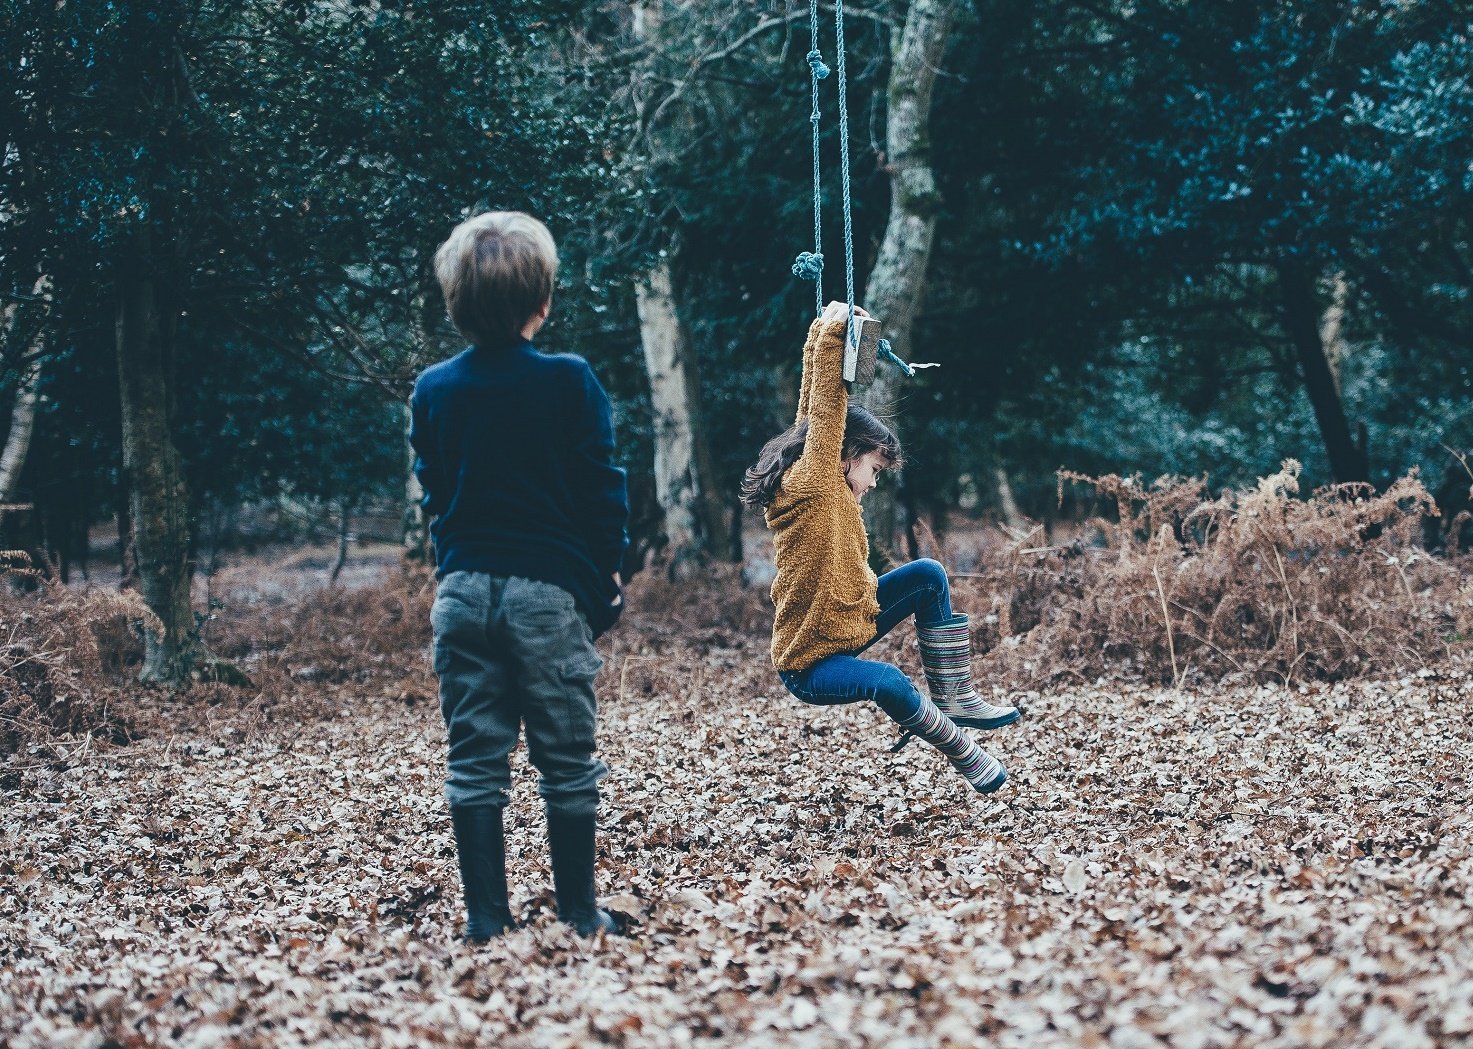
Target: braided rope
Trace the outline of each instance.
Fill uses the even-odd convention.
[[[806,57],[811,73],[811,86],[812,104],[810,118],[812,139],[814,234],[814,251],[800,253],[793,264],[792,273],[801,279],[812,280],[815,286],[815,314],[821,314],[823,306],[822,275],[823,260],[822,247],[820,140],[820,100],[819,81],[827,77],[830,71],[824,63],[819,49],[818,30],[818,0],[810,0],[810,20],[811,48]]]
[[[822,273],[824,262],[822,247],[820,136],[820,100],[819,81],[828,77],[830,72],[819,51],[818,0],[809,0],[811,49],[805,57],[811,71],[811,105],[814,229],[814,251],[800,252],[791,268],[795,277],[815,282],[815,314],[821,314],[823,309]],[[835,19],[841,179],[844,234],[846,300],[848,308],[846,334],[851,341],[857,341],[855,329],[854,246],[851,198],[850,152],[848,124],[846,58],[843,0],[835,0]],[[933,364],[909,364],[894,354],[887,340],[879,340],[878,355],[912,377],[916,369],[937,366]]]
[[[840,146],[842,199],[844,227],[846,299],[848,307],[846,338],[854,339],[854,258],[851,201],[851,186],[847,102],[847,87],[843,0],[835,0],[835,15]]]

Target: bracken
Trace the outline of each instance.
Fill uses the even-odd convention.
[[[1333,485],[1299,498],[1299,463],[1290,460],[1252,489],[1210,496],[1203,481],[1163,478],[1146,487],[1137,477],[1090,477],[1061,470],[1059,484],[1082,484],[1113,504],[1114,514],[1091,520],[1082,539],[1068,545],[1039,548],[1013,542],[958,585],[958,602],[982,622],[975,641],[993,678],[1031,686],[1064,677],[1087,679],[1124,673],[1146,680],[1179,684],[1188,680],[1335,680],[1440,664],[1467,653],[1473,628],[1473,596],[1467,555],[1434,556],[1421,547],[1422,520],[1438,511],[1415,474],[1400,478],[1381,494],[1366,485]]]

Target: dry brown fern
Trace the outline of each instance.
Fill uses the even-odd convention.
[[[61,588],[50,588],[32,595],[0,594],[0,728],[0,754],[11,758],[24,748],[68,736],[94,737],[124,743],[135,735],[134,705],[129,695],[128,673],[141,657],[141,630],[157,621],[136,593],[96,591],[77,593]]]
[[[1251,489],[1210,497],[1202,480],[1162,478],[1150,485],[1114,475],[1096,478],[1061,470],[1059,484],[1081,484],[1114,505],[1114,515],[1090,520],[1086,540],[1065,548],[1006,549],[960,591],[983,615],[977,639],[994,673],[1031,683],[1059,676],[1098,677],[1124,671],[1162,682],[1228,678],[1289,681],[1299,678],[1334,679],[1438,663],[1467,648],[1473,609],[1462,564],[1430,555],[1421,546],[1421,519],[1438,511],[1415,473],[1398,480],[1380,494],[1364,484],[1332,486],[1299,498],[1299,463],[1289,460]]]

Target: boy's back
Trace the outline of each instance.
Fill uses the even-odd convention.
[[[618,589],[614,581],[626,542],[624,524],[627,512],[623,471],[612,465],[613,437],[608,398],[584,359],[570,354],[543,355],[527,340],[492,348],[474,347],[427,370],[419,379],[411,402],[417,473],[425,494],[440,575],[462,571],[522,577],[555,584],[572,593],[596,635],[611,626],[618,614]]]

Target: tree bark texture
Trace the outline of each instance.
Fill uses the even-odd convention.
[[[636,287],[642,345],[651,394],[656,495],[663,517],[661,556],[666,560],[672,578],[687,578],[708,555],[723,556],[732,548],[723,500],[707,483],[713,472],[703,431],[699,400],[699,377],[691,338],[676,309],[669,264],[662,261]]]
[[[1368,456],[1364,445],[1354,439],[1321,329],[1322,311],[1318,308],[1315,277],[1312,271],[1296,264],[1282,263],[1278,268],[1285,329],[1297,355],[1304,384],[1324,442],[1334,480],[1338,483],[1369,482]]]
[[[993,472],[1000,513],[1005,524],[1014,531],[1024,531],[1027,527],[1027,520],[1018,506],[1006,468],[1000,464],[993,466]]]
[[[1350,349],[1344,335],[1344,325],[1348,307],[1349,287],[1344,271],[1339,271],[1331,278],[1331,301],[1322,314],[1319,327],[1320,338],[1333,379],[1337,395],[1343,396],[1343,383],[1342,378],[1344,362]]]
[[[339,519],[337,555],[330,572],[329,585],[336,585],[348,557],[350,532],[351,512],[349,501],[345,498],[339,501]]]
[[[412,562],[429,563],[433,560],[430,548],[428,524],[421,502],[425,494],[415,472],[415,453],[409,441],[409,434],[412,423],[411,413],[407,401],[402,405],[402,420],[404,439],[403,447],[405,454],[405,488],[401,535],[404,557]]]
[[[669,259],[662,257],[635,287],[653,419],[655,497],[661,521],[652,545],[672,579],[688,578],[709,556],[728,557],[733,547],[724,498],[712,488],[713,471],[700,410],[699,372],[690,333],[678,315]],[[631,6],[633,39],[654,54],[662,52],[663,4],[651,0],[636,0]],[[652,155],[688,148],[680,137],[669,137],[658,125],[661,106],[651,108],[652,96],[636,90],[637,119]]]
[[[11,503],[15,498],[33,435],[45,343],[45,326],[40,325],[22,357],[22,363],[14,392],[8,430],[4,446],[0,453],[0,504]],[[20,306],[12,302],[5,308],[4,329],[6,337],[12,334],[18,322]],[[45,302],[49,301],[50,279],[44,273],[35,282],[31,294]]]
[[[9,427],[3,450],[0,454],[0,504],[12,503],[16,496],[20,477],[29,451],[34,425],[41,368],[40,357],[34,357],[24,366],[18,378],[11,409]]]
[[[145,631],[145,653],[141,680],[173,686],[183,685],[202,653],[190,600],[188,501],[181,459],[170,432],[168,367],[146,237],[142,235],[119,269],[116,343],[119,369],[123,464],[129,483],[130,515],[141,593],[161,626]]]
[[[118,564],[120,576],[119,587],[124,590],[137,590],[139,585],[136,551],[134,547],[130,503],[132,488],[125,469],[119,471],[115,514],[118,538]]]
[[[931,163],[930,118],[935,75],[960,6],[957,0],[913,0],[897,43],[892,44],[892,61],[887,92],[886,158],[891,188],[891,204],[885,232],[865,290],[864,306],[881,321],[883,335],[902,358],[911,359],[913,325],[922,300],[940,200]],[[892,487],[880,487],[866,501],[866,524],[879,545],[893,549],[903,510]],[[862,396],[862,403],[886,421],[894,420],[898,373],[881,361],[875,379]]]

